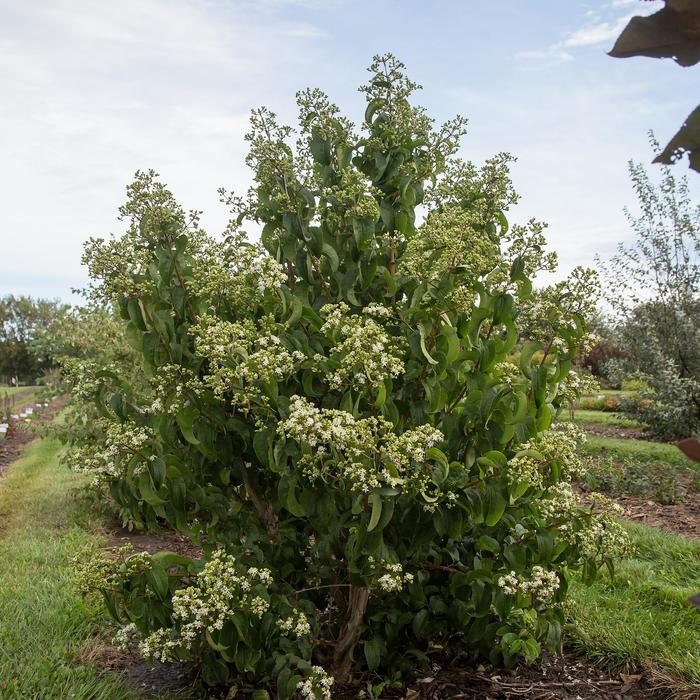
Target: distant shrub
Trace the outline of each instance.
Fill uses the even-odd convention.
[[[587,463],[582,481],[592,491],[599,491],[614,496],[650,497],[660,504],[672,505],[682,500],[685,492],[679,480],[676,470],[661,460],[647,461],[631,459],[623,461],[617,461],[610,457],[605,458],[591,458]]]

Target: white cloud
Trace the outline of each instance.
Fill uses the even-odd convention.
[[[595,46],[605,43],[612,44],[633,16],[650,14],[658,9],[655,0],[651,2],[641,2],[641,0],[612,0],[611,5],[603,9],[615,16],[605,20],[601,20],[600,10],[588,10],[583,14],[591,20],[587,25],[566,34],[563,38],[544,49],[523,51],[516,53],[515,58],[521,60],[537,62],[542,66],[554,66],[571,60],[575,57],[569,49]],[[625,8],[627,12],[619,17],[619,8]],[[637,6],[631,11],[631,5]]]
[[[573,56],[570,52],[564,51],[560,44],[555,44],[544,50],[537,50],[523,51],[516,53],[515,57],[517,60],[534,61],[540,65],[553,66],[573,60]]]
[[[0,3],[0,49],[4,64],[0,76],[0,147],[4,166],[0,173],[0,293],[67,294],[69,287],[85,284],[80,262],[82,241],[120,228],[115,213],[134,170],[155,167],[185,206],[205,209],[205,224],[214,232],[224,229],[226,214],[215,191],[219,185],[244,191],[250,181],[244,157],[249,107],[270,103],[283,93],[285,105],[298,87],[299,76],[323,49],[326,33],[310,21],[276,15],[270,1],[263,9],[202,0],[122,0],[118,3],[94,3],[81,0],[46,0],[40,3]]]
[[[631,15],[626,15],[613,22],[603,22],[591,25],[580,29],[572,33],[561,42],[560,46],[570,47],[589,46],[611,41],[617,38],[630,19]]]

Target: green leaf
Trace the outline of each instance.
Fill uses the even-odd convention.
[[[381,99],[373,99],[367,105],[364,117],[365,121],[368,125],[371,125],[374,116],[376,112],[384,106],[385,101]]]
[[[375,405],[379,408],[383,407],[387,397],[387,389],[385,383],[381,382],[377,388],[377,395],[375,401]]]
[[[286,322],[287,327],[291,329],[297,324],[300,319],[302,315],[303,309],[303,305],[300,299],[296,296],[292,296],[291,301],[292,312]]]
[[[532,378],[532,369],[531,364],[533,355],[538,351],[542,349],[541,343],[534,341],[528,341],[524,346],[521,352],[520,361],[520,368],[524,375],[529,378]]]
[[[369,500],[372,506],[372,509],[367,531],[370,532],[376,527],[379,522],[382,511],[383,502],[381,496],[376,492],[369,495]]]
[[[422,352],[424,356],[428,361],[432,365],[437,365],[438,361],[433,358],[428,351],[426,345],[426,329],[423,323],[419,324],[420,346]]]
[[[364,643],[363,649],[368,668],[371,671],[378,668],[381,658],[381,653],[384,646],[383,640],[379,637],[374,637]]]
[[[331,245],[327,243],[323,243],[322,248],[322,253],[328,258],[331,268],[332,272],[336,272],[339,267],[339,259],[338,254],[335,249]]]
[[[150,569],[146,573],[146,579],[153,590],[161,600],[166,600],[169,592],[169,578],[167,573],[164,568],[152,565]]]
[[[488,500],[488,505],[485,518],[485,524],[490,527],[496,525],[504,514],[507,503],[499,491],[494,488],[487,490]]]
[[[500,543],[494,538],[487,535],[483,535],[478,538],[477,544],[477,548],[481,551],[489,551],[493,553],[500,553]]]
[[[296,493],[297,475],[295,474],[290,477],[288,494],[287,499],[287,509],[293,515],[297,517],[303,517],[306,513],[304,508],[297,498]]]

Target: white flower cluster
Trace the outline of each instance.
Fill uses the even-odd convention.
[[[61,369],[65,380],[72,385],[71,393],[74,398],[85,401],[93,401],[99,387],[99,383],[95,377],[95,372],[102,368],[97,366],[97,362],[74,358],[66,358],[62,360]]]
[[[519,454],[509,460],[507,466],[508,472],[507,472],[509,483],[514,484],[527,484],[531,487],[540,488],[543,484],[543,476],[541,472],[542,464],[539,458],[531,454]]]
[[[117,630],[113,642],[118,649],[123,650],[129,650],[135,642],[140,638],[140,634],[135,624],[134,623],[130,623]]]
[[[376,569],[386,572],[377,579],[377,583],[380,589],[385,592],[395,592],[401,590],[407,584],[411,583],[414,579],[413,574],[404,572],[403,567],[400,563],[390,563],[383,560],[376,562],[372,556],[368,556],[369,563],[375,565]]]
[[[387,309],[376,304],[367,308],[365,315],[351,314],[348,306],[343,303],[326,305],[319,310],[327,318],[320,330],[334,343],[331,349],[331,361],[338,366],[327,376],[331,388],[337,389],[347,384],[359,389],[365,389],[369,386],[375,386],[386,378],[400,376],[404,370],[403,355],[405,348],[405,341],[401,338],[391,336],[382,325],[373,319],[390,316]]]
[[[619,558],[629,555],[632,550],[631,542],[628,534],[617,517],[624,512],[622,506],[600,493],[591,493],[588,497],[596,510],[587,527],[584,528],[576,533],[576,539],[583,557],[588,557],[601,560]]]
[[[539,503],[540,514],[546,523],[556,519],[568,519],[578,508],[578,499],[570,483],[563,481],[548,488],[543,498]]]
[[[331,700],[331,688],[334,682],[334,678],[327,673],[321,666],[311,666],[311,675],[305,680],[300,682],[297,686],[297,690],[303,700]]]
[[[253,401],[259,400],[262,394],[261,386],[270,382],[283,379],[294,371],[296,365],[306,358],[301,351],[289,351],[274,332],[279,329],[272,319],[266,317],[256,324],[249,320],[236,323],[217,320],[204,316],[193,330],[196,337],[196,353],[208,360],[210,374],[203,379],[219,398],[230,392],[233,396],[233,402],[246,407]]]
[[[112,591],[119,590],[124,583],[150,570],[152,566],[151,557],[148,552],[133,553],[133,547],[130,543],[122,547],[113,549],[108,552],[101,550],[95,553],[86,560],[76,560],[78,575],[78,585],[81,592],[86,593],[97,591]]]
[[[375,417],[356,419],[349,413],[343,411],[317,408],[306,399],[295,395],[290,403],[290,416],[278,425],[278,432],[309,448],[303,460],[306,475],[312,478],[342,478],[348,481],[352,490],[367,493],[384,485],[421,490],[428,480],[427,450],[443,441],[444,437],[440,431],[430,425],[423,425],[396,436],[390,423]]]
[[[201,396],[204,386],[191,370],[180,365],[166,364],[158,367],[157,374],[150,379],[150,384],[156,397],[147,409],[148,413],[155,414],[165,412],[172,416],[189,405],[191,396]]]
[[[166,662],[176,659],[176,650],[181,647],[190,649],[195,641],[207,632],[212,633],[222,629],[226,621],[241,612],[260,617],[269,610],[269,603],[265,597],[267,590],[273,581],[270,570],[238,565],[234,556],[227,554],[222,550],[217,550],[206,564],[193,585],[176,591],[172,598],[174,627],[158,629],[140,643],[140,652],[146,658]]]
[[[508,361],[497,362],[494,368],[495,373],[499,376],[502,383],[510,387],[520,379],[522,379],[522,374],[518,366],[512,362]]]
[[[506,595],[515,595],[519,593],[525,595],[531,595],[541,601],[546,601],[552,597],[560,585],[558,574],[553,571],[548,571],[536,564],[532,569],[530,578],[519,578],[514,571],[499,578],[497,583]]]
[[[557,465],[559,472],[559,479],[568,481],[582,474],[586,469],[579,452],[578,446],[585,441],[585,435],[578,427],[571,423],[561,423],[554,429],[540,433],[530,441],[521,445],[521,449],[508,463],[508,478],[510,483],[526,483],[535,488],[542,488],[551,476],[552,466]]]
[[[600,386],[596,378],[591,375],[580,374],[574,370],[570,370],[564,379],[559,383],[558,394],[562,402],[573,406],[580,396],[589,394],[599,390]]]
[[[203,242],[200,253],[193,259],[193,274],[196,280],[198,295],[210,299],[219,306],[225,304],[236,311],[255,308],[265,292],[276,289],[288,279],[283,267],[260,246],[248,243],[244,231],[233,231],[226,242],[220,242],[209,239]]]
[[[149,427],[141,427],[131,423],[104,422],[103,426],[105,431],[104,440],[98,445],[87,445],[70,451],[66,458],[73,469],[91,474],[95,484],[124,476],[130,463],[137,463],[134,469],[136,473],[145,468],[145,464],[151,457],[155,435]]]
[[[303,612],[293,608],[292,614],[283,620],[278,620],[277,624],[283,634],[292,633],[298,637],[306,636],[311,634],[311,626],[306,616]]]
[[[364,307],[363,312],[366,315],[377,318],[391,318],[393,314],[391,310],[384,306],[375,302],[373,302]]]

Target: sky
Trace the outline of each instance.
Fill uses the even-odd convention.
[[[461,113],[470,119],[460,156],[478,163],[502,150],[518,158],[511,173],[521,199],[508,218],[518,223],[533,218],[547,222],[549,246],[560,255],[560,277],[577,265],[593,265],[596,252],[606,259],[631,233],[622,209],[635,203],[627,172],[627,160],[651,161],[646,132],[652,128],[664,144],[697,102],[698,74],[667,61],[639,58],[620,60],[605,55],[631,15],[652,13],[664,3],[635,0],[491,0],[119,0],[0,0],[0,295],[11,293],[72,300],[71,291],[89,282],[80,261],[84,240],[124,230],[116,214],[135,170],[155,168],[185,208],[203,210],[203,227],[213,235],[223,230],[228,214],[216,195],[220,186],[243,194],[250,183],[244,138],[251,108],[266,104],[286,122],[294,124],[296,90],[319,86],[356,122],[362,121],[363,97],[356,91],[374,54],[392,51],[407,65],[410,76],[424,87],[417,99],[439,122]],[[697,195],[700,179],[696,175],[690,186]]]

